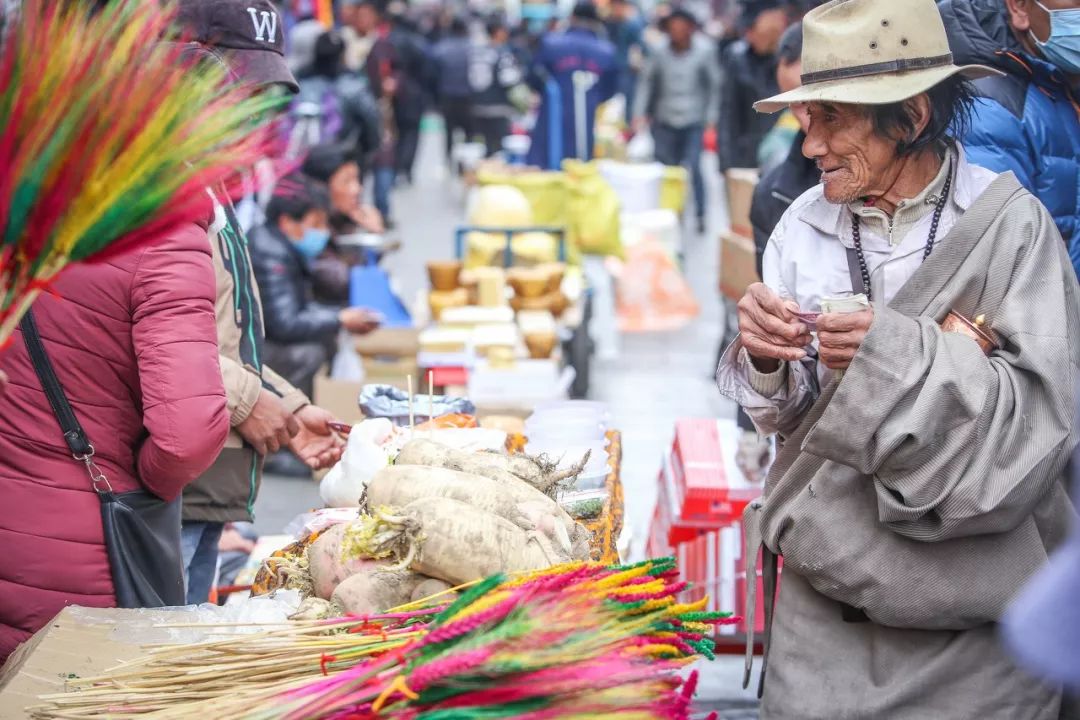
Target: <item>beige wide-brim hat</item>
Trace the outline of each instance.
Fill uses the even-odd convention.
[[[958,66],[954,64],[943,22],[934,0],[832,0],[807,14],[803,22],[802,87],[755,103],[754,108],[762,113],[774,113],[794,103],[819,102],[871,105],[886,105],[915,97],[956,74],[972,79],[1003,74],[997,70],[981,65]]]

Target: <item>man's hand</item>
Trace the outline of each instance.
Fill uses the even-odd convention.
[[[4,372],[0,371],[0,397],[4,394],[6,387],[8,379]]]
[[[737,306],[741,341],[758,368],[764,372],[771,372],[777,370],[780,361],[798,361],[806,356],[805,347],[811,343],[812,338],[806,325],[798,320],[794,314],[799,309],[794,302],[784,300],[762,283],[755,283],[749,287]]]
[[[869,308],[860,312],[839,314],[824,314],[819,317],[817,324],[819,347],[819,359],[827,367],[834,370],[843,370],[847,369],[861,346],[872,324],[874,317],[873,309]]]
[[[233,527],[228,526],[224,529],[219,541],[218,548],[220,552],[241,552],[250,555],[254,550],[257,543],[245,537]]]
[[[307,405],[295,413],[295,418],[299,421],[300,430],[289,444],[290,449],[304,462],[315,471],[332,466],[340,459],[346,444],[328,425],[336,420],[329,411],[313,405]]]
[[[287,445],[300,429],[299,424],[292,414],[288,413],[280,399],[268,390],[263,389],[251,413],[236,429],[243,438],[255,448],[256,452],[263,456],[276,452]]]
[[[649,129],[650,124],[648,119],[644,117],[638,117],[633,120],[632,125],[632,131],[635,136]]]
[[[366,334],[378,328],[381,323],[381,319],[378,314],[363,308],[347,308],[340,311],[339,315],[339,319],[343,327],[350,332],[356,334]]]

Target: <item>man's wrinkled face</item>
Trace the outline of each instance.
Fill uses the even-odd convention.
[[[822,173],[825,196],[830,203],[846,204],[864,197],[880,195],[890,187],[896,175],[897,157],[896,142],[880,136],[875,130],[872,119],[865,109],[857,106],[815,102],[806,104],[810,121],[802,153],[808,158],[815,160]]]

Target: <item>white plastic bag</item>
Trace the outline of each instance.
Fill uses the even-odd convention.
[[[631,162],[650,162],[654,159],[655,153],[655,143],[650,131],[646,130],[642,130],[635,134],[627,144],[626,150],[627,160]]]
[[[351,333],[343,329],[339,333],[337,344],[338,348],[331,367],[331,379],[353,382],[362,382],[364,378],[364,371],[362,361],[355,348]]]
[[[361,497],[368,483],[377,472],[390,464],[390,453],[381,445],[393,431],[393,425],[387,419],[371,419],[357,425],[350,432],[346,449],[341,459],[320,482],[320,496],[328,508],[359,507]]]

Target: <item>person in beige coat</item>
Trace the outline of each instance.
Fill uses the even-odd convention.
[[[188,603],[206,602],[216,574],[219,539],[227,522],[253,520],[254,503],[260,487],[264,458],[287,448],[312,470],[329,466],[339,459],[344,445],[327,424],[335,419],[265,364],[262,306],[252,268],[248,243],[231,203],[224,193],[209,191],[214,201],[214,217],[208,233],[217,281],[216,313],[220,363],[232,428],[225,447],[211,468],[184,489],[182,541]],[[177,5],[178,25],[186,29],[185,39],[193,56],[225,64],[233,81],[259,89],[278,87],[294,93],[298,86],[284,59],[284,25],[270,0],[181,0]]]
[[[763,433],[777,434],[781,448],[760,500],[745,513],[749,587],[755,587],[757,551],[762,550],[766,619],[762,717],[807,720],[1047,720],[1076,716],[1064,707],[1061,689],[1027,676],[1001,646],[996,626],[1020,586],[1046,563],[1074,514],[1063,485],[1063,468],[1076,442],[1074,381],[1080,364],[1080,293],[1065,246],[1050,214],[1010,173],[1000,175],[970,164],[952,134],[961,130],[974,97],[967,79],[996,72],[985,67],[956,67],[933,0],[833,0],[805,16],[802,87],[756,104],[761,112],[804,103],[811,116],[802,152],[817,162],[823,181],[795,201],[775,229],[764,256],[764,282],[751,286],[738,306],[740,335],[723,356],[717,375],[721,391],[741,404]],[[778,555],[785,560],[776,593]]]

